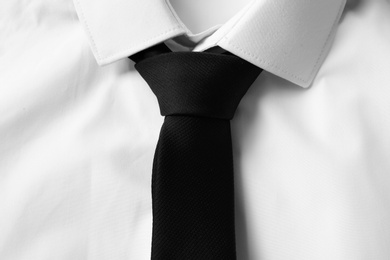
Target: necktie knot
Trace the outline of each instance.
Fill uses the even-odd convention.
[[[162,116],[175,115],[184,115],[225,119],[232,119],[239,102],[258,75],[261,69],[235,56],[222,54],[194,52],[175,52],[158,55],[144,60],[136,64],[136,69],[149,85],[154,93],[157,97],[159,104]]]

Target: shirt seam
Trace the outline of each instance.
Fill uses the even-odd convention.
[[[116,56],[119,56],[124,53],[128,52],[133,49],[137,49],[138,46],[141,46],[158,38],[177,30],[182,31],[179,29],[183,29],[179,26],[177,26],[164,31],[164,32],[147,39],[143,41],[139,44],[130,46],[125,49],[123,49],[120,51],[116,51],[115,54],[107,55],[109,56],[100,57],[101,60],[105,60]]]
[[[333,22],[332,27],[322,48],[320,54],[317,58],[316,62],[313,68],[311,74],[310,72],[309,78],[311,78],[315,72],[320,60],[327,45],[331,37],[330,37],[336,26],[337,22],[339,19],[341,15],[343,8],[344,5],[343,2],[345,3],[345,1],[343,1],[340,5],[338,13],[334,21]]]
[[[93,37],[92,32],[90,28],[84,13],[82,5],[79,0],[74,0],[78,7],[79,7],[78,10],[80,11],[80,15],[82,20],[85,25],[86,30],[92,43],[93,48],[95,51],[96,55],[99,60],[101,59],[100,53],[98,49],[97,45]]]
[[[157,38],[161,37],[172,32],[176,30],[180,31],[185,30],[182,26],[181,22],[177,19],[176,15],[172,11],[168,2],[168,0],[165,0],[166,5],[167,3],[168,8],[175,19],[176,21],[179,25],[176,26],[166,30],[163,32],[157,35],[155,35],[143,41],[139,44],[133,45],[119,51],[116,51],[115,54],[104,56],[101,55],[99,48],[95,40],[91,29],[87,20],[84,12],[83,7],[79,0],[74,0],[76,4],[79,8],[80,14],[82,21],[85,25],[86,30],[91,40],[92,46],[95,51],[97,59],[103,62],[106,60],[116,56],[121,56],[122,54],[127,52],[132,49],[136,49],[138,46],[142,46],[144,44],[152,41]]]
[[[170,3],[170,1],[169,0],[165,0],[166,7],[168,8],[171,14],[175,19],[178,24],[177,28],[178,27],[181,28],[187,32],[185,33],[191,33],[185,24],[181,21],[180,17],[179,17],[174,9]]]
[[[228,42],[228,44],[237,50],[238,50],[244,54],[250,56],[262,64],[266,64],[269,67],[276,69],[276,70],[294,78],[294,79],[304,82],[302,83],[306,83],[306,81],[300,77],[288,71],[281,68],[273,63],[268,62],[263,59],[259,58],[259,56],[255,55],[254,54],[239,47],[230,41],[229,42],[228,38],[223,38],[226,39]]]
[[[251,56],[253,58],[258,61],[262,64],[266,64],[270,67],[273,68],[282,73],[306,84],[313,75],[315,72],[321,58],[328,43],[337,22],[343,9],[344,8],[342,8],[344,4],[340,4],[340,5],[338,13],[334,20],[330,31],[324,43],[311,72],[306,80],[300,77],[295,74],[283,69],[276,65],[268,62],[256,55],[249,51],[247,51],[241,48],[235,44],[231,42],[227,35],[224,36],[222,41],[226,41],[229,45],[243,53],[243,54]]]
[[[217,46],[219,41],[220,42],[222,39],[226,38],[227,38],[227,36],[237,25],[245,15],[255,3],[255,0],[251,0],[253,1],[251,2],[249,7],[246,7],[245,13],[244,11],[241,16],[241,17],[237,19],[235,23],[231,26],[229,30],[227,30],[224,34],[220,36],[221,40],[219,40],[216,44]]]

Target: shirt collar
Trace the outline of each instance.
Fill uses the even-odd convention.
[[[200,51],[217,45],[272,73],[303,87],[308,87],[319,69],[331,45],[336,28],[345,4],[346,0],[254,0],[216,31],[212,30],[199,35],[193,35],[180,20],[168,0],[73,0],[80,20],[86,30],[92,51],[99,65],[104,65],[119,60],[158,43],[179,36],[200,42],[194,51]],[[204,38],[213,32],[210,37]]]

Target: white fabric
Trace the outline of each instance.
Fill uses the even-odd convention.
[[[0,1],[0,260],[150,260],[151,216],[150,175],[155,145],[162,121],[154,95],[133,67],[133,63],[126,59],[101,67],[97,65],[72,2],[68,0]],[[233,131],[236,181],[238,260],[390,260],[390,135],[390,73],[390,3],[386,0],[349,1],[339,24],[333,45],[310,88],[304,89],[271,73],[263,72],[242,101],[232,123]]]
[[[268,71],[303,87],[309,86],[323,61],[333,39],[335,26],[340,16],[346,0],[293,0],[252,0],[205,43],[197,49],[202,50],[218,45],[260,67]],[[141,50],[176,36],[182,35],[196,41],[191,32],[181,21],[168,0],[74,0],[80,19],[88,35],[91,48],[98,63],[102,65],[125,58]],[[214,11],[223,13],[223,7]],[[199,19],[207,19],[206,16]]]

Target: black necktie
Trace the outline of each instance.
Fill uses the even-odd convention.
[[[152,179],[153,225],[151,260],[236,260],[234,216],[234,178],[230,122],[241,99],[261,71],[261,69],[233,55],[211,53],[181,52],[161,53],[167,51],[166,47],[160,45],[140,54],[129,57],[138,63],[134,66],[148,84],[157,97],[161,113],[165,117],[154,157]]]

